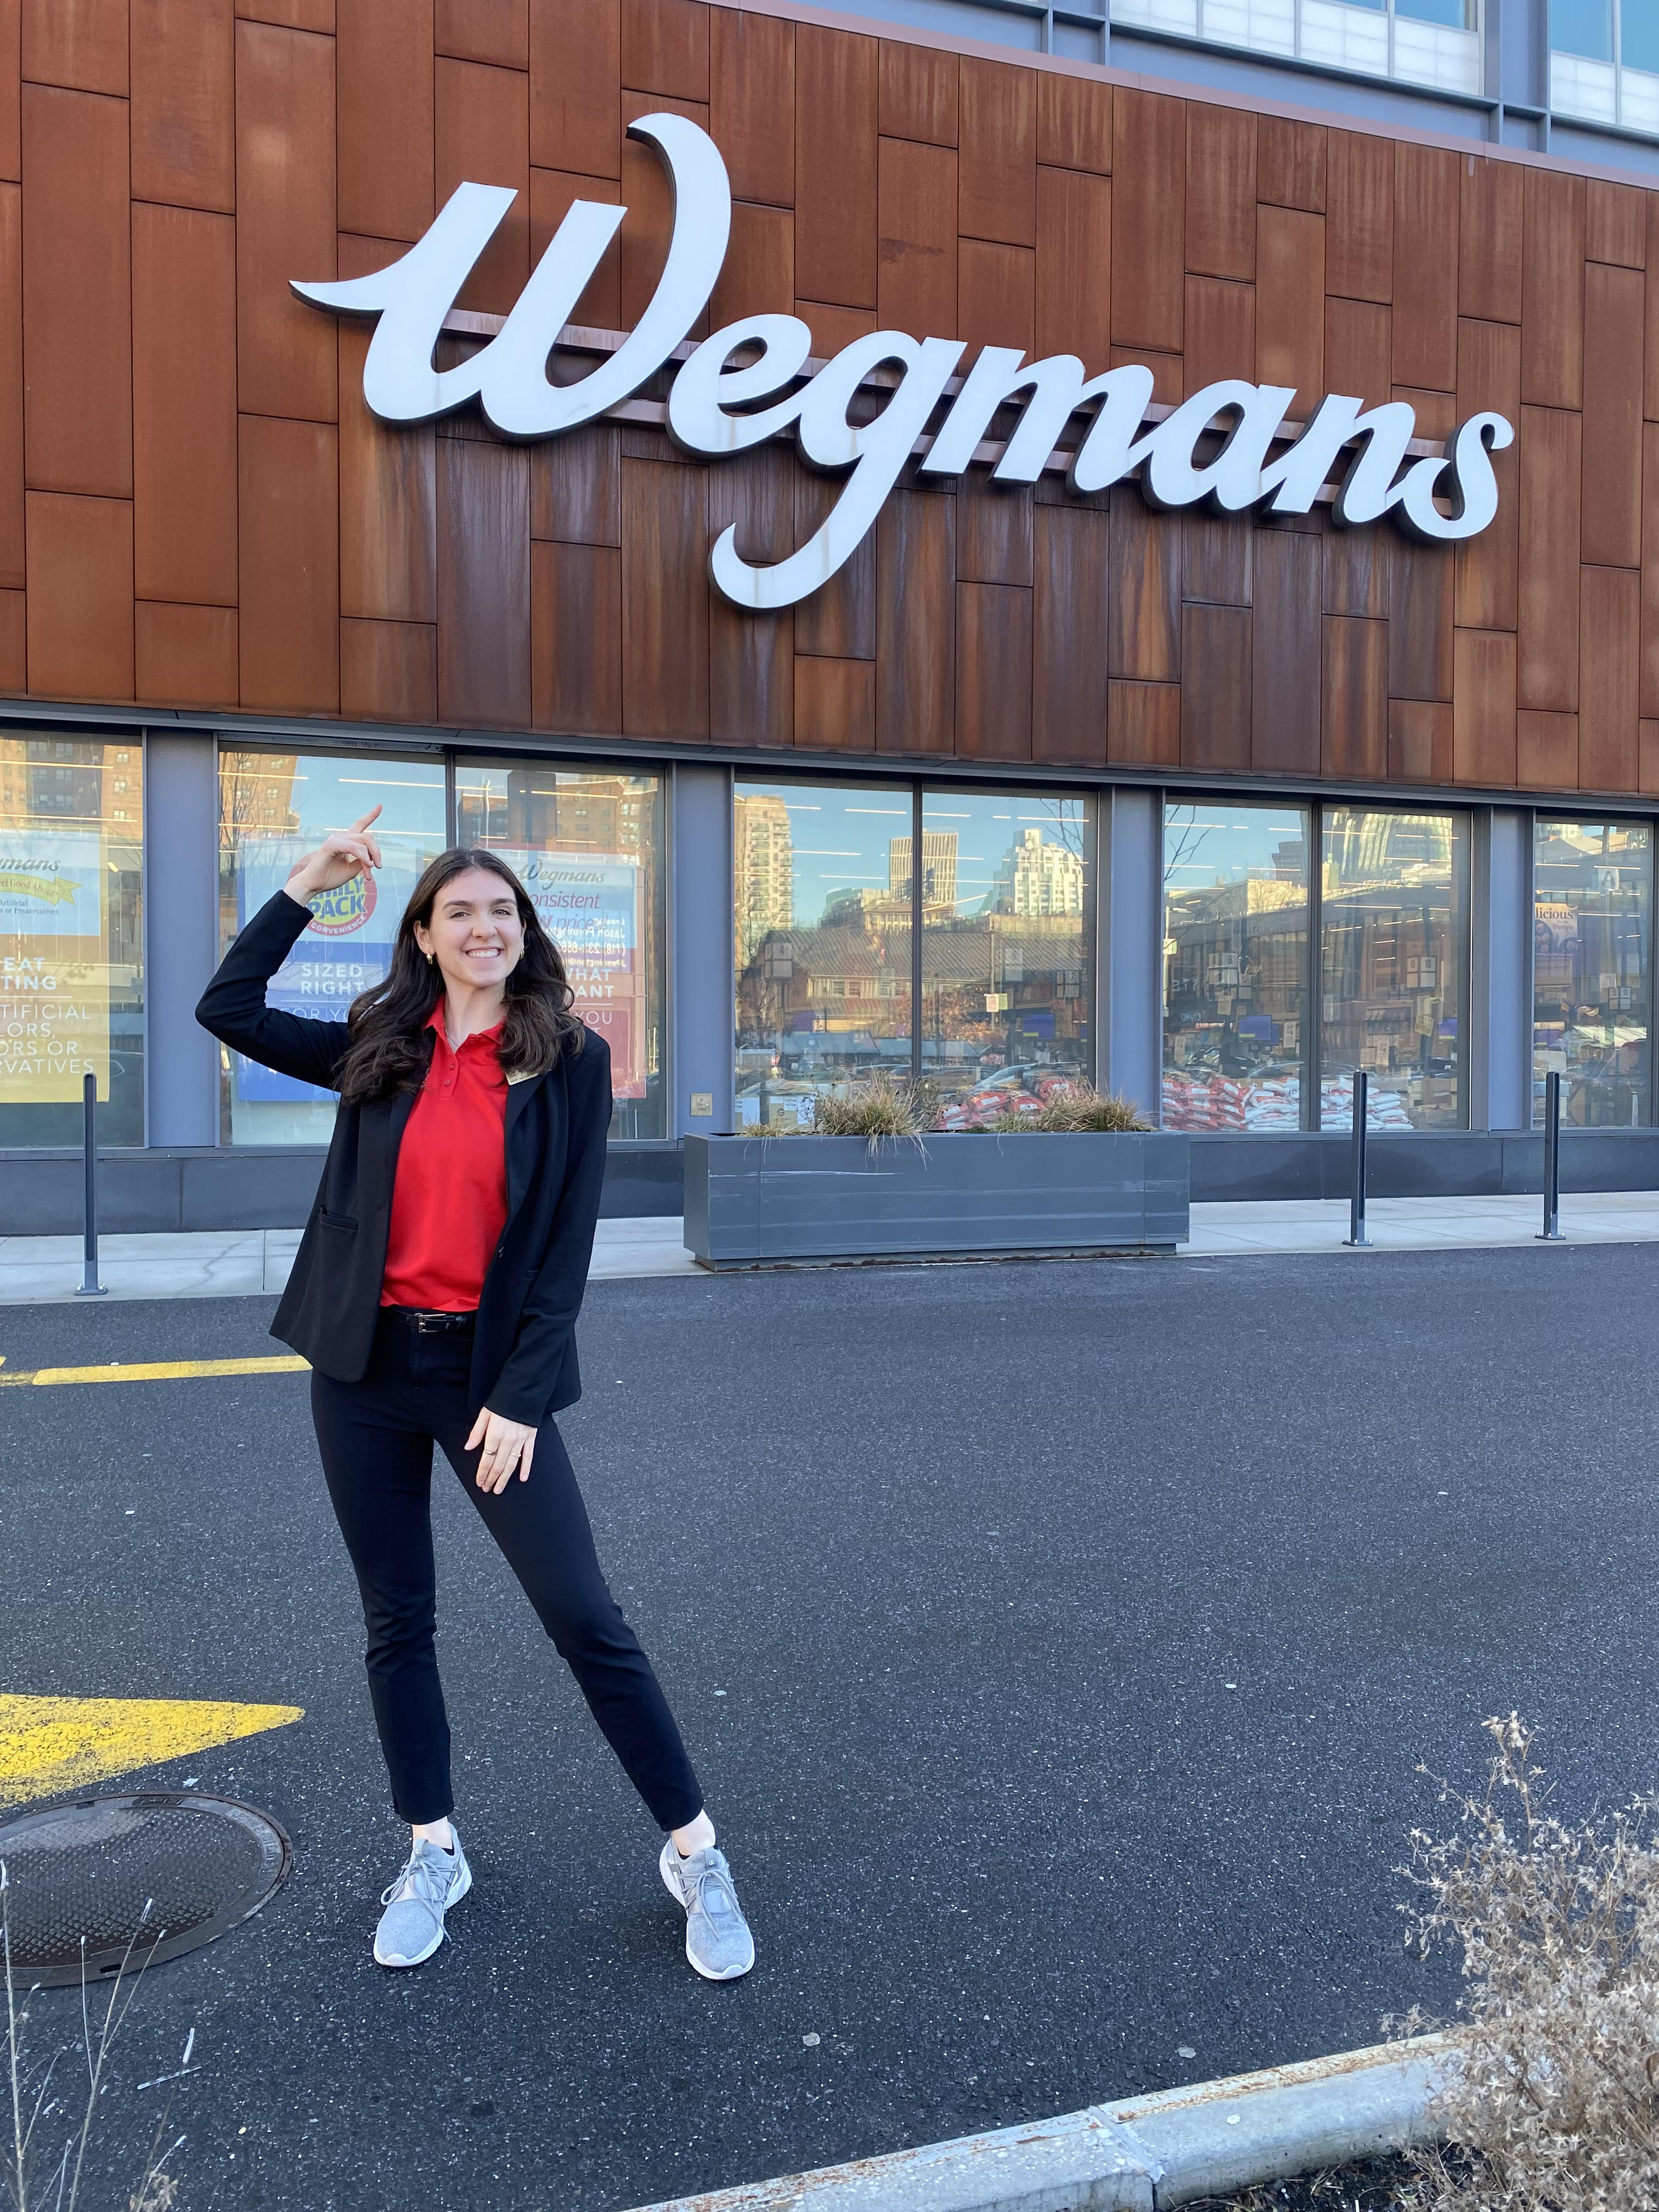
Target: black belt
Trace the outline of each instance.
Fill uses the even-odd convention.
[[[416,1332],[424,1334],[470,1334],[473,1333],[477,1318],[476,1310],[443,1311],[389,1306],[381,1310],[384,1316],[397,1322]]]

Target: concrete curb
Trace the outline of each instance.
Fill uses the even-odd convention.
[[[1092,2107],[1047,2120],[664,2203],[642,2212],[1161,2212],[1200,2198],[1389,2151],[1431,2135],[1425,2116],[1451,2049],[1448,2038],[1429,2036]]]

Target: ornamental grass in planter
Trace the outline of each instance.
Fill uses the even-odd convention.
[[[1100,1092],[1093,1085],[1079,1079],[1054,1091],[1045,1100],[999,1118],[994,1122],[963,1133],[1010,1133],[1025,1131],[1048,1133],[1151,1133],[1152,1125],[1141,1118],[1133,1103],[1119,1095]]]

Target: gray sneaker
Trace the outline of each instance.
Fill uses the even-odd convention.
[[[739,1978],[752,1968],[755,1955],[752,1936],[738,1901],[726,1857],[714,1846],[682,1859],[671,1836],[665,1839],[659,1868],[668,1890],[687,1912],[686,1954],[690,1965],[702,1978],[719,1982]]]
[[[449,1853],[426,1838],[416,1842],[402,1874],[382,1894],[383,1912],[375,1936],[373,1955],[380,1966],[394,1968],[417,1966],[434,1954],[444,1940],[446,1911],[466,1894],[471,1887],[471,1874],[458,1834],[452,1829],[455,1848]]]

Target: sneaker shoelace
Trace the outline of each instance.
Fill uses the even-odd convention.
[[[733,1923],[742,1917],[729,1874],[718,1863],[711,1863],[698,1873],[692,1885],[691,1903],[700,1907],[711,1922]]]
[[[381,1895],[383,1907],[406,1895],[422,1903],[437,1914],[445,1904],[451,1874],[434,1865],[429,1856],[416,1847],[402,1872]]]

